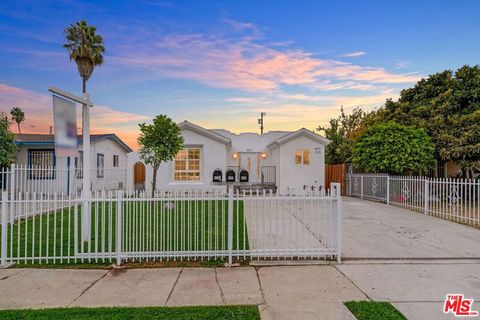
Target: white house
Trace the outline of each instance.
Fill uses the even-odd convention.
[[[272,131],[261,135],[254,133],[247,133],[235,134],[229,131],[221,129],[206,129],[185,120],[178,125],[185,141],[183,150],[170,162],[162,164],[158,170],[157,181],[157,188],[191,187],[196,186],[209,187],[228,184],[233,184],[237,186],[264,186],[275,187],[280,194],[289,194],[306,190],[318,190],[324,186],[325,147],[330,141],[324,137],[304,128],[292,132],[284,131]],[[151,186],[152,167],[143,163],[139,156],[139,151],[128,153],[127,176],[127,188],[147,189]]]
[[[82,185],[81,181],[83,177],[83,153],[82,136],[78,136],[78,144],[79,156],[74,158],[55,157],[54,135],[46,134],[17,134],[15,143],[18,149],[15,163],[17,167],[15,183],[16,189],[31,192],[49,192],[68,193],[72,190],[79,191]],[[103,190],[124,189],[126,180],[127,154],[133,150],[114,134],[91,134],[91,153],[90,158],[91,170],[92,190]]]

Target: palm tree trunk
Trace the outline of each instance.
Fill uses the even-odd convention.
[[[19,134],[21,134],[20,124],[18,121],[17,124]]]
[[[82,85],[83,91],[81,92],[86,93],[86,79],[84,78],[82,78]]]

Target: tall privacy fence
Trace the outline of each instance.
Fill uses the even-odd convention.
[[[387,174],[349,174],[346,178],[346,192],[348,196],[356,197],[364,199],[384,202],[388,204],[403,207],[429,215],[470,225],[476,227],[480,227],[480,180],[418,177],[410,176],[391,176]]]
[[[194,260],[224,259],[231,263],[235,260],[260,259],[340,259],[341,241],[341,209],[340,186],[333,183],[330,192],[313,192],[288,196],[282,196],[266,190],[245,190],[239,191],[215,189],[164,190],[155,192],[154,196],[145,192],[108,191],[94,192],[91,197],[84,198],[79,193],[56,193],[47,197],[37,192],[2,192],[1,209],[1,265],[12,264],[94,263],[136,261]]]

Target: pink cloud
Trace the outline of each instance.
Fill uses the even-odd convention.
[[[383,68],[357,65],[338,60],[322,59],[303,49],[293,48],[291,44],[284,46],[278,46],[264,42],[263,35],[255,24],[224,20],[225,27],[222,31],[208,34],[167,34],[152,32],[145,35],[149,42],[129,47],[125,45],[119,50],[115,50],[110,60],[114,67],[135,69],[150,73],[153,78],[174,78],[194,80],[214,87],[245,90],[246,91],[270,91],[291,85],[311,87],[323,90],[322,83],[332,82],[330,87],[325,90],[336,90],[335,86],[342,89],[370,90],[379,85],[413,83],[419,80],[420,76],[412,73],[406,74],[390,72]],[[348,53],[349,57],[367,54],[362,51]]]

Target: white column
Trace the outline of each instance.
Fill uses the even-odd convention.
[[[341,187],[340,183],[331,183],[331,189],[330,187],[331,192],[332,210],[332,214],[333,218],[331,228],[332,226],[333,244],[336,255],[337,263],[341,263],[341,258],[342,236],[342,215],[341,192]]]
[[[88,104],[83,104],[82,108],[83,152],[83,188],[82,193],[83,197],[82,214],[82,242],[87,241],[90,237],[90,230],[91,232],[90,223],[91,218],[90,213],[91,187],[90,164],[91,157],[90,150],[90,118],[89,111],[90,107],[89,102],[89,96],[86,92],[83,95],[84,100],[88,101]]]

